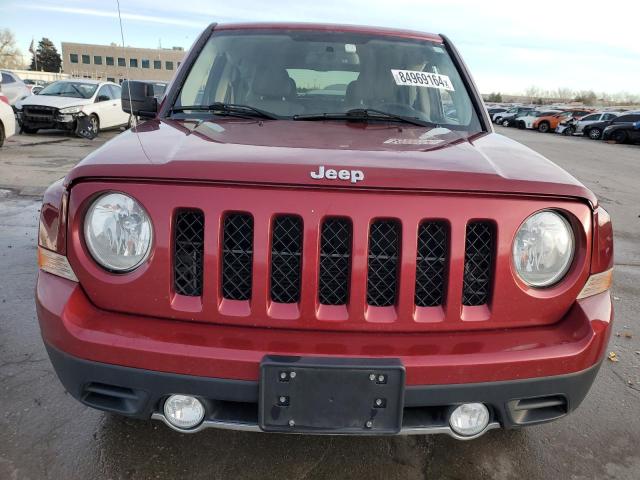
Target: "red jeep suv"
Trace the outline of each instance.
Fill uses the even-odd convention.
[[[70,394],[88,406],[129,416],[163,421],[178,431],[193,432],[210,427],[255,431],[319,434],[446,434],[469,440],[497,427],[512,428],[558,419],[578,407],[593,382],[607,347],[613,314],[609,291],[612,277],[613,243],[610,218],[592,193],[569,174],[530,149],[494,133],[476,86],[454,46],[445,36],[392,29],[307,24],[213,24],[198,38],[164,96],[157,99],[147,84],[131,81],[123,87],[125,111],[147,120],[96,150],[46,191],[41,214],[36,302],[43,339],[58,376]]]

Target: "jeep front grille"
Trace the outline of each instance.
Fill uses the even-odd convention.
[[[275,217],[272,233],[271,264],[271,299],[276,302],[285,303],[297,303],[300,299],[302,240],[302,218],[295,216],[287,215]]]
[[[392,322],[397,314],[416,316],[416,322],[438,322],[444,312],[457,312],[456,308],[480,306],[490,303],[493,281],[496,227],[493,222],[473,220],[456,228],[465,238],[452,238],[452,227],[449,221],[424,219],[412,224],[394,218],[358,220],[358,236],[354,219],[345,216],[321,217],[315,221],[291,214],[257,217],[255,212],[221,212],[219,240],[214,229],[209,238],[205,238],[205,215],[198,209],[179,210],[174,220],[173,277],[175,294],[207,298],[219,292],[220,298],[243,302],[227,308],[231,315],[247,316],[266,299],[268,314],[281,318],[296,318],[302,305],[329,306],[334,309],[317,310],[318,318],[333,319],[333,314],[345,320],[354,315],[380,322]],[[452,267],[452,246],[455,241],[460,265]],[[384,310],[367,312],[366,307],[395,307],[396,315]],[[203,272],[209,286],[207,291],[203,291]],[[288,304],[271,311],[270,304]],[[206,250],[210,252],[208,267],[204,263]],[[313,277],[303,277],[303,271],[313,272]]]
[[[196,210],[182,210],[175,217],[174,258],[174,289],[176,293],[187,296],[202,296],[203,272],[204,225],[204,215],[202,211]]]
[[[400,230],[398,222],[393,220],[382,220],[371,223],[369,235],[368,268],[367,295],[367,301],[369,305],[382,307],[394,305],[396,301],[398,278],[398,264],[400,244]]]
[[[418,232],[418,241],[416,263],[416,280],[415,305],[422,307],[430,307],[442,305],[444,292],[448,242],[447,235],[447,227],[444,221],[425,221],[420,224]]]
[[[463,288],[463,305],[468,306],[476,306],[488,303],[490,294],[491,280],[491,273],[493,261],[493,227],[491,223],[487,222],[472,222],[467,225],[465,251],[464,277]]]
[[[344,305],[348,303],[349,277],[351,261],[352,225],[349,219],[341,218],[329,218],[323,223],[321,237],[319,275],[319,303],[327,305]]]
[[[224,298],[235,300],[247,300],[251,298],[253,255],[253,218],[248,214],[230,214],[224,219],[222,257],[222,290]]]

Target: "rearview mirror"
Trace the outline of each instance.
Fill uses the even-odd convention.
[[[122,84],[122,92],[121,99],[123,111],[132,115],[145,118],[152,118],[157,115],[158,107],[157,99],[154,95],[153,83],[138,81],[124,81]]]

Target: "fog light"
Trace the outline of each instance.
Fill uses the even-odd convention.
[[[167,421],[177,428],[182,429],[190,429],[199,425],[202,421],[204,417],[205,411],[204,407],[200,401],[193,396],[179,395],[172,395],[164,402],[164,413]]]
[[[449,420],[451,429],[456,433],[462,436],[473,436],[482,432],[487,426],[489,422],[489,412],[486,406],[481,403],[469,403],[458,406],[452,413]]]

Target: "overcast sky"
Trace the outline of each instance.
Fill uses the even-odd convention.
[[[287,21],[347,23],[407,28],[447,34],[458,47],[469,66],[482,92],[500,91],[517,94],[532,85],[548,89],[563,87],[613,93],[623,91],[640,94],[640,2],[636,0],[616,0],[608,7],[606,2],[591,0],[574,1],[470,0],[188,0],[120,0],[123,15],[125,43],[132,46],[155,48],[161,43],[162,47],[180,46],[188,48],[204,26],[211,22],[264,21]],[[120,41],[116,0],[0,0],[0,28],[10,28],[16,35],[20,48],[26,53],[32,38],[48,37],[59,47],[61,41],[106,44]]]

